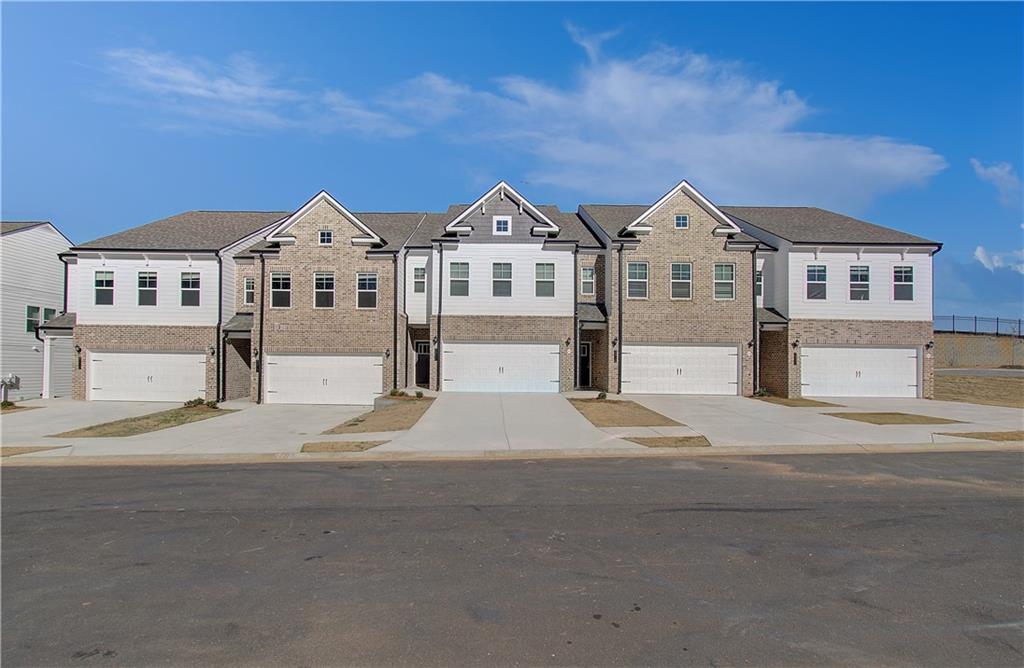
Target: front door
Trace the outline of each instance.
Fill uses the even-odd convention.
[[[416,360],[415,371],[415,384],[418,386],[429,387],[430,363],[430,345],[429,341],[417,341],[415,344]]]
[[[586,388],[591,386],[591,343],[587,342],[581,342],[579,356],[579,387]]]

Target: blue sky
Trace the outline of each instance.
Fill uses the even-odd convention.
[[[1021,4],[275,4],[2,4],[2,214],[5,219],[51,219],[77,243],[188,209],[293,209],[323,187],[354,210],[441,210],[451,202],[470,201],[499,179],[506,179],[536,203],[555,203],[570,211],[580,202],[649,203],[683,177],[721,204],[818,205],[945,242],[936,260],[936,312],[1020,317],[1024,310],[1024,212],[1021,204],[1023,9]]]

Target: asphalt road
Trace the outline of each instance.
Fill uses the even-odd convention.
[[[4,666],[47,665],[540,665],[1022,665],[1024,520],[1021,453],[960,454],[816,456],[685,460],[347,464],[108,468],[11,468],[2,470],[2,659]]]

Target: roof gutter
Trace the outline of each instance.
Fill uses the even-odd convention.
[[[264,331],[266,295],[265,264],[265,256],[260,252],[260,300],[259,323],[259,332],[257,352],[257,404],[263,403],[263,378],[264,362],[263,358],[264,348]]]

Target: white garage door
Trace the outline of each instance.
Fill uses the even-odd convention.
[[[474,392],[559,392],[559,344],[467,343],[447,343],[442,346],[443,354],[442,367],[443,389],[449,391]]]
[[[89,399],[94,400],[135,401],[183,401],[206,396],[206,355],[201,353],[147,353],[91,352],[89,356]]]
[[[266,355],[266,375],[265,379],[266,399],[267,403],[370,405],[383,391],[383,358],[378,355],[279,355]]]
[[[738,349],[734,346],[689,345],[685,346],[651,345],[629,345],[622,348],[622,393],[738,395],[739,362]]]
[[[802,394],[811,397],[858,397],[918,397],[918,350],[914,348],[834,347],[820,347],[804,346],[801,350],[801,374]]]

